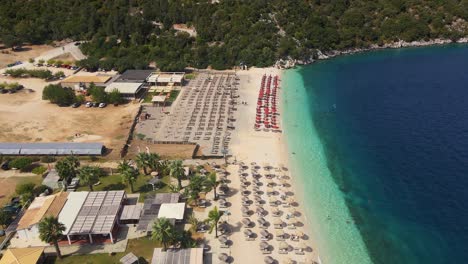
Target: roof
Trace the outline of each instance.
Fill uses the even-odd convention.
[[[153,102],[165,102],[166,100],[166,96],[164,95],[161,95],[157,96],[153,96],[152,101]]]
[[[64,234],[68,234],[79,212],[87,197],[89,192],[73,192],[69,193],[68,198],[63,208],[59,215],[59,222],[63,223],[65,225],[66,229],[64,233]]]
[[[185,203],[166,203],[161,205],[158,215],[158,219],[163,217],[168,219],[172,219],[181,220],[184,218],[185,207]]]
[[[0,143],[0,155],[68,155],[72,154],[79,155],[102,155],[104,145],[101,143],[88,143],[70,142],[58,143],[53,143]]]
[[[40,222],[49,208],[53,201],[55,197],[54,195],[48,195],[50,196],[37,197],[35,198],[21,219],[18,224],[17,230],[18,229],[19,230],[28,228]]]
[[[111,79],[111,76],[78,76],[74,75],[76,76],[72,76],[65,78],[66,79],[62,80],[62,83],[92,83],[90,82],[97,83],[105,83]]]
[[[155,248],[153,253],[153,257],[151,263],[152,264],[203,264],[203,248],[198,248],[176,249],[169,249],[166,251],[162,251],[162,248]]]
[[[152,223],[154,222],[158,215],[160,208],[163,203],[176,203],[179,201],[180,193],[159,193],[150,195],[145,198],[143,207],[143,211],[140,218],[137,228],[138,231],[151,231],[152,227]]]
[[[139,203],[135,205],[128,205],[124,206],[123,210],[121,214],[120,220],[139,220],[143,206],[143,204]]]
[[[184,72],[162,72],[158,73],[154,73],[148,77],[148,82],[159,83],[178,83],[182,82],[183,78],[185,74]]]
[[[15,248],[7,249],[3,255],[3,256],[0,261],[0,264],[36,264],[40,258],[43,253],[44,249],[44,247],[31,247],[27,248]]]
[[[138,258],[132,253],[131,252],[129,253],[120,259],[120,262],[123,264],[135,264],[133,263],[138,262]]]
[[[59,214],[63,208],[67,200],[68,196],[69,193],[65,192],[61,192],[57,194],[56,194],[54,199],[53,201],[46,212],[44,216],[49,216],[58,217]]]
[[[144,82],[153,72],[153,70],[127,70],[119,77],[117,81],[119,82],[124,81],[135,81]]]
[[[105,234],[110,233],[115,223],[119,209],[124,197],[124,191],[101,191],[97,192],[89,192],[73,224],[67,234]]]
[[[136,94],[142,85],[142,82],[114,82],[110,84],[105,88],[105,92],[109,93],[116,89],[122,94]]]

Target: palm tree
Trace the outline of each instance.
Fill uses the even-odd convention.
[[[207,219],[210,223],[210,234],[213,230],[213,227],[215,230],[215,236],[217,239],[218,235],[218,223],[221,217],[222,217],[222,213],[220,212],[216,206],[210,212],[209,210],[208,219]]]
[[[136,180],[138,176],[138,171],[137,171],[130,165],[128,161],[124,160],[118,164],[118,170],[121,175],[123,183],[130,185],[130,189],[133,194],[134,191],[134,187],[133,185]]]
[[[78,174],[80,181],[84,184],[88,185],[90,191],[93,191],[93,185],[97,183],[99,179],[101,172],[99,167],[91,166],[85,166],[80,169],[79,170],[79,174]]]
[[[139,169],[143,169],[145,175],[148,175],[147,168],[149,165],[149,154],[145,152],[141,152],[139,153],[138,153],[135,160],[137,165]]]
[[[147,159],[147,164],[149,168],[153,171],[157,171],[160,172],[158,170],[160,166],[160,156],[158,154],[154,153],[149,153]]]
[[[216,200],[217,198],[216,189],[219,184],[219,181],[217,180],[217,176],[215,172],[211,172],[208,176],[205,181],[205,185],[209,191],[210,190],[212,189],[214,193],[214,199]]]
[[[196,218],[194,214],[192,213],[189,217],[187,222],[191,225],[190,229],[188,229],[192,232],[196,233],[199,225],[200,224],[200,220]]]
[[[161,217],[163,218],[158,218],[154,223],[152,227],[152,239],[159,242],[163,244],[163,251],[167,251],[168,244],[172,243],[176,234],[174,227],[169,221],[167,218]]]
[[[64,180],[68,181],[73,178],[76,177],[76,171],[80,165],[79,161],[76,157],[72,156],[69,156],[57,162],[55,168],[61,179],[66,179]]]
[[[179,189],[182,189],[182,184],[181,182],[183,177],[185,173],[185,171],[183,167],[182,160],[174,160],[170,165],[170,176],[171,176],[177,179],[178,183]]]
[[[63,233],[66,229],[65,225],[59,222],[57,217],[51,216],[47,216],[39,222],[39,236],[42,241],[48,243],[53,243],[54,246],[58,257],[60,259],[62,259],[62,257],[58,243],[58,242],[61,238],[63,235]]]

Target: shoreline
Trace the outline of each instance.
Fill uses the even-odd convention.
[[[454,44],[468,44],[468,37],[464,37],[457,40],[439,38],[428,40],[429,41],[424,40],[408,42],[400,40],[401,41],[382,44],[384,45],[372,44],[366,48],[352,48],[341,50],[332,50],[323,52],[317,49],[317,58],[310,57],[303,60],[294,59],[290,58],[286,59],[280,59],[275,62],[274,67],[283,70],[295,68],[295,67],[309,65],[321,60],[325,60],[330,59],[341,56],[356,54],[366,52],[376,51],[390,49],[412,48],[434,46],[440,46]]]

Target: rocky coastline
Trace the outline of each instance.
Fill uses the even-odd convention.
[[[290,58],[286,59],[281,59],[277,61],[274,66],[280,69],[288,69],[293,68],[297,66],[311,64],[318,60],[323,60],[333,58],[342,55],[346,55],[376,50],[387,49],[394,49],[408,47],[418,47],[438,45],[442,45],[454,43],[468,43],[468,37],[464,37],[454,41],[450,39],[443,39],[439,38],[427,41],[422,40],[418,41],[407,42],[401,40],[397,42],[389,43],[382,45],[373,44],[366,48],[354,48],[342,50],[335,50],[324,52],[317,50],[317,54],[315,58],[311,57],[307,59],[301,60],[294,59]]]

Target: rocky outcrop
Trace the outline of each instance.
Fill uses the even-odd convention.
[[[452,43],[468,43],[468,37],[464,37],[466,38],[461,38],[455,41],[448,39],[441,39],[439,38],[427,41],[423,40],[419,41],[406,42],[401,40],[397,42],[388,43],[383,45],[372,44],[367,48],[354,48],[342,50],[335,50],[324,52],[317,50],[316,53],[316,59],[319,60],[329,59],[337,56],[344,55],[352,54],[369,51],[375,50],[386,49],[393,49],[407,47],[417,47],[437,45],[442,45]],[[275,67],[283,69],[293,68],[298,65],[304,65],[313,63],[315,61],[313,57],[303,60],[298,60],[290,58],[282,59],[275,62]]]

